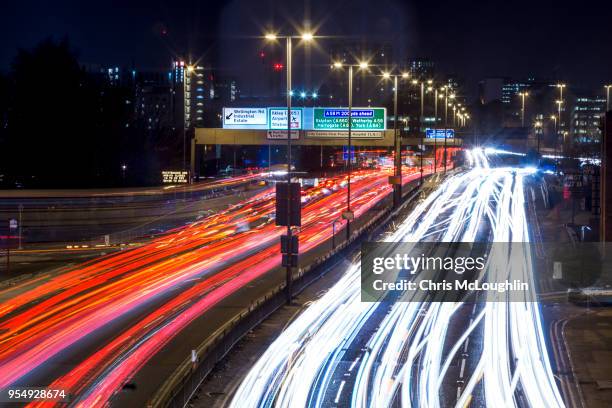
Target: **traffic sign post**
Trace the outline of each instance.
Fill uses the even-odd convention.
[[[283,235],[282,237],[281,235],[281,252],[283,253],[292,254],[296,254],[299,252],[299,248],[298,237],[296,236],[292,236],[290,240],[288,236],[287,235]]]
[[[401,184],[401,180],[399,176],[397,176],[393,175],[395,176],[388,176],[389,184],[396,186],[394,185],[399,185]]]
[[[288,226],[288,212],[290,215],[290,227],[295,226],[301,226],[301,188],[300,183],[293,182],[290,184],[291,191],[290,194],[287,187],[288,183],[276,183],[276,226]]]
[[[5,238],[6,244],[6,258],[7,276],[10,272],[10,246],[11,232],[18,229],[18,225],[19,225],[18,221],[15,219],[9,219],[8,221],[8,225],[7,234]]]
[[[299,266],[298,265],[298,255],[296,254],[289,254],[283,253],[282,256],[282,266],[291,268]]]
[[[293,226],[301,226],[301,187],[299,183],[291,182],[293,183],[277,183],[276,188],[276,225],[283,226],[287,226],[288,230]],[[298,266],[299,242],[297,236],[288,234],[281,236],[281,244],[282,266],[289,269]],[[287,281],[288,290],[290,290],[291,278]],[[288,277],[292,276],[289,271]]]
[[[344,211],[342,214],[342,218],[350,222],[350,221],[354,221],[354,212],[352,211]]]
[[[298,265],[299,244],[297,236],[293,235],[290,237],[286,235],[281,235],[281,243],[282,265],[284,267],[297,267]]]
[[[18,206],[19,212],[19,219],[18,226],[19,224],[18,239],[19,239],[18,244],[18,249],[21,250],[23,249],[22,244],[22,220],[23,204],[19,204],[19,208]]]

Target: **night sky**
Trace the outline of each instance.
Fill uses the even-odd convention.
[[[234,71],[244,80],[250,80],[248,66],[257,55],[261,41],[253,37],[273,26],[288,32],[308,21],[318,34],[359,38],[363,35],[389,39],[402,49],[398,58],[429,57],[436,62],[441,72],[454,73],[465,80],[470,93],[475,92],[477,81],[487,76],[536,77],[564,80],[575,86],[599,91],[603,83],[612,81],[612,2],[600,0],[567,2],[559,1],[421,1],[355,0],[351,1],[289,0],[178,1],[159,0],[117,1],[48,1],[21,0],[6,2],[1,6],[2,24],[0,28],[0,70],[7,71],[18,47],[30,48],[46,36],[68,37],[84,63],[114,64],[128,66],[134,64],[140,69],[167,69],[174,56],[188,51],[208,62],[211,58],[217,67]],[[325,42],[321,41],[314,63],[324,60]]]

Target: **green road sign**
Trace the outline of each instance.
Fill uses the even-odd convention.
[[[373,130],[382,131],[386,129],[386,108],[353,108],[351,112],[351,124],[352,130]],[[313,130],[348,130],[348,108],[314,108],[313,117]]]

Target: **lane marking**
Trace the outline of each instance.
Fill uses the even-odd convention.
[[[357,357],[352,363],[349,368],[348,371],[349,372],[351,372],[354,368],[355,366],[358,362],[360,358],[361,357]]]
[[[342,380],[342,381],[339,387],[336,397],[334,401],[334,404],[338,404],[339,402],[340,396],[345,384],[345,380]]]

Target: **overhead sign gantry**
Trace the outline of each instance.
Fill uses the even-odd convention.
[[[287,108],[281,107],[268,107],[266,108],[223,108],[223,129],[260,130],[287,130]],[[321,131],[325,132],[336,131],[344,132],[348,130],[348,108],[342,107],[296,107],[291,109],[291,130],[305,130],[311,137],[316,137],[316,132]],[[359,107],[351,109],[351,128],[355,132],[355,137],[360,137],[359,131],[369,132],[368,137],[372,137],[374,132],[382,132],[386,130],[386,108],[374,107]]]

